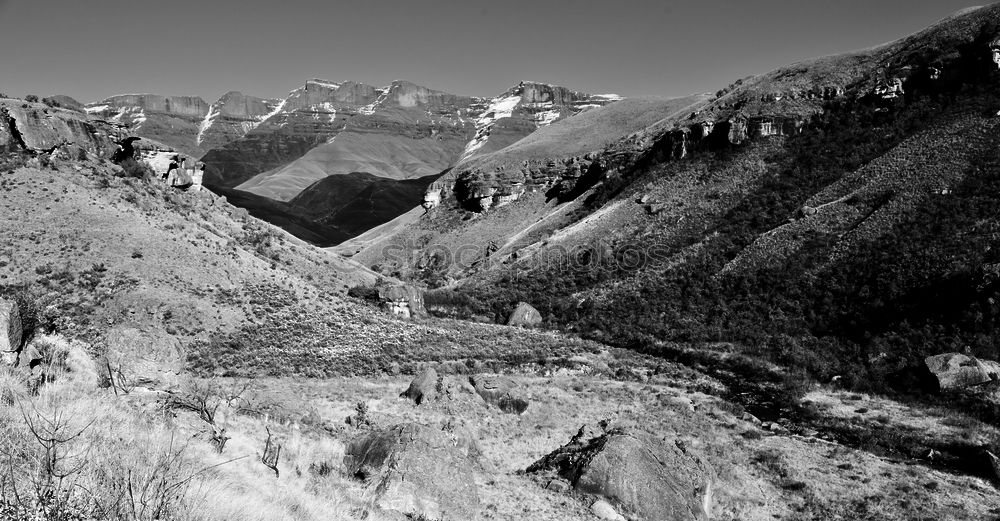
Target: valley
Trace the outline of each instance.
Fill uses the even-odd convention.
[[[810,59],[732,81],[715,92],[668,98],[591,94],[548,83],[522,81],[484,96],[458,95],[399,79],[382,86],[311,78],[279,99],[228,91],[215,101],[168,94],[119,94],[84,104],[67,95],[0,97],[0,518],[14,520],[613,520],[1000,520],[1000,249],[1000,4],[963,10],[909,36],[873,48]],[[204,164],[204,178],[190,188],[168,186],[164,174],[174,160]]]

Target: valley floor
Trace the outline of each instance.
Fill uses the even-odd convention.
[[[531,463],[566,443],[582,426],[603,422],[683,442],[704,454],[717,475],[711,519],[740,520],[790,519],[839,520],[946,520],[991,519],[1000,514],[1000,494],[984,479],[931,469],[926,462],[881,457],[823,439],[819,433],[792,434],[782,426],[762,422],[717,396],[723,385],[691,369],[637,358],[630,376],[608,374],[607,361],[618,354],[603,352],[579,356],[563,368],[512,367],[510,374],[531,404],[522,414],[506,413],[486,404],[470,391],[420,405],[399,396],[412,379],[409,375],[335,378],[186,379],[171,393],[135,390],[124,396],[93,386],[85,358],[33,398],[7,373],[2,380],[0,422],[9,453],[28,470],[39,449],[26,430],[26,421],[59,417],[84,435],[64,446],[68,466],[76,454],[87,454],[87,462],[67,480],[107,502],[112,491],[105,473],[134,466],[135,473],[163,471],[167,478],[186,482],[166,505],[177,519],[299,520],[304,519],[397,519],[389,512],[370,510],[363,483],[342,472],[345,444],[368,431],[400,423],[458,424],[473,434],[483,455],[474,475],[481,502],[481,519],[597,519],[588,509],[594,498],[579,493],[548,490],[547,480],[522,472]],[[829,417],[867,416],[884,425],[907,425],[958,437],[989,427],[958,420],[956,415],[925,414],[892,401],[816,387],[805,399]],[[177,403],[193,403],[198,395],[217,401],[214,421],[230,437],[221,455],[211,443],[213,430],[201,415]],[[269,434],[283,447],[276,474],[260,462]],[[464,364],[438,363],[439,369],[460,371]],[[10,480],[2,480],[6,502],[11,500]],[[463,380],[467,375],[451,373],[444,378]],[[177,453],[172,467],[162,456]],[[18,476],[22,487],[28,474]]]

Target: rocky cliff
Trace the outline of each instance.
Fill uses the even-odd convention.
[[[204,152],[198,142],[199,129],[210,107],[201,97],[179,96],[168,96],[153,94],[128,94],[112,96],[100,102],[87,104],[85,110],[93,116],[127,126],[131,133],[156,140],[195,156],[199,156]]]
[[[280,101],[248,96],[236,91],[229,91],[209,106],[201,97],[181,96],[167,96],[155,94],[133,94],[113,96],[99,102],[88,104],[83,108],[91,115],[119,124],[126,125],[133,134],[157,141],[192,156],[201,157],[206,151],[242,137],[274,111]]]
[[[281,100],[260,98],[243,94],[237,91],[229,91],[210,106],[199,127],[195,143],[203,150],[211,150],[243,137],[276,109]]]
[[[114,141],[122,137],[122,128],[101,122],[93,121],[84,114],[76,111],[12,99],[0,99],[0,152],[25,152],[31,154],[58,153],[68,157],[76,158],[82,155],[102,157],[109,156],[116,146]]]

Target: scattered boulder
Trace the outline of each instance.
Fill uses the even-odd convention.
[[[939,389],[943,391],[961,389],[976,386],[1000,379],[1000,363],[987,360],[980,360],[976,358],[958,353],[947,353],[928,357],[924,361],[926,367],[934,377]]]
[[[525,302],[519,302],[508,318],[507,325],[514,326],[529,327],[533,327],[541,324],[542,318],[537,309]]]
[[[467,378],[447,375],[450,366],[440,365],[435,368],[429,367],[418,374],[411,382],[407,390],[400,394],[400,398],[407,398],[414,401],[416,405],[428,404],[435,401],[444,400],[454,401],[463,399],[480,400]]]
[[[476,454],[469,450],[475,443],[465,439],[467,435],[465,430],[422,426],[414,423],[405,423],[363,435],[351,441],[345,451],[344,463],[347,473],[366,482],[365,499],[371,504],[381,509],[397,511],[408,515],[444,521],[462,521],[478,519],[480,502],[473,475]]]
[[[646,206],[646,210],[648,214],[653,215],[657,215],[661,213],[667,209],[669,205],[662,203],[656,203],[654,204],[650,204]]]
[[[396,285],[392,286],[383,286],[378,289],[378,296],[380,301],[392,314],[406,318],[426,317],[427,313],[424,303],[423,292],[419,289],[415,287],[407,285]]]
[[[107,332],[105,339],[106,350],[100,365],[105,377],[114,385],[128,387],[167,388],[177,384],[179,375],[184,366],[184,356],[179,340],[162,329],[154,326],[142,327],[123,325],[117,325]]]
[[[517,390],[515,382],[510,378],[505,376],[477,374],[470,376],[469,381],[475,391],[485,402],[496,406],[505,412],[521,414],[528,408],[529,403]]]
[[[570,482],[577,491],[598,496],[612,505],[618,505],[629,515],[629,519],[648,520],[707,520],[711,509],[711,486],[713,473],[703,458],[680,440],[663,441],[645,434],[629,432],[620,428],[598,431],[584,427],[568,443],[537,461],[527,468],[528,473],[554,472]]]
[[[619,514],[611,504],[604,500],[596,500],[591,507],[591,510],[598,518],[610,521],[626,521],[626,518]]]
[[[437,389],[440,384],[440,378],[437,372],[434,368],[427,368],[413,379],[407,389],[399,396],[411,399],[418,405],[433,400],[437,393]]]
[[[0,356],[3,363],[9,366],[15,364],[22,345],[23,328],[20,314],[20,310],[17,302],[0,298]]]

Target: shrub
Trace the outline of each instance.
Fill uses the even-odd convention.
[[[356,298],[363,301],[375,303],[380,302],[377,288],[371,286],[359,285],[349,288],[347,295],[350,297]]]
[[[39,101],[39,99],[37,95],[28,95],[24,98],[26,102],[35,103]]]
[[[128,158],[123,161],[120,164],[123,170],[121,177],[145,179],[152,179],[156,177],[156,175],[151,166],[144,162],[137,161],[132,158]]]

